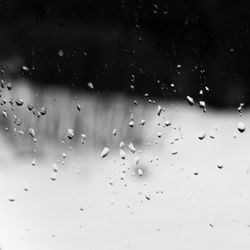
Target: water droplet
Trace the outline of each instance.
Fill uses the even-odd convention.
[[[23,101],[22,99],[18,98],[16,101],[17,106],[22,106],[24,102]]]
[[[242,133],[246,130],[245,124],[243,122],[239,122],[238,125],[238,130],[241,134]]]
[[[8,82],[7,87],[8,90],[11,90],[12,88],[12,83],[10,82]]]
[[[136,167],[139,163],[139,159],[140,160],[139,156],[136,156],[134,159],[134,160]]]
[[[138,174],[140,177],[143,176],[144,172],[143,174],[143,169],[139,168],[138,167],[138,171],[137,169]]]
[[[57,174],[58,173],[54,172],[50,175],[49,179],[50,177],[50,180],[55,181],[56,181]]]
[[[194,99],[192,97],[188,96],[186,98],[188,102],[190,105],[194,105]]]
[[[32,111],[33,107],[33,105],[32,104],[28,104],[27,106],[29,111]]]
[[[199,104],[200,108],[204,109],[203,110],[203,112],[206,112],[206,103],[203,101],[199,101]]]
[[[40,111],[41,115],[44,115],[42,116],[46,115],[47,111],[48,110],[44,107],[42,107]]]
[[[101,158],[103,158],[107,156],[108,155],[110,151],[108,147],[104,147],[104,148],[101,154]]]
[[[174,155],[178,154],[178,151],[176,150],[172,150],[171,154]]]
[[[131,152],[134,153],[136,152],[136,150],[133,144],[131,142],[128,146]]]
[[[158,105],[157,111],[157,115],[160,116],[163,110],[162,106]]]
[[[22,66],[22,70],[26,72],[30,70],[29,69],[27,66]]]
[[[58,165],[54,163],[53,166],[53,170],[54,172],[58,172]]]
[[[36,164],[36,159],[33,159],[31,163],[32,163],[32,166],[35,166]]]
[[[198,134],[198,138],[201,140],[202,140],[206,137],[206,133],[203,131],[202,131]]]
[[[4,118],[7,118],[7,113],[5,109],[4,111],[3,109],[2,114]]]
[[[120,149],[120,158],[124,160],[126,158],[125,151],[122,149]]]
[[[169,121],[165,121],[165,125],[166,127],[171,125],[171,122]]]
[[[217,165],[218,168],[221,169],[223,168],[223,164],[220,162],[218,162]]]
[[[209,136],[211,139],[215,139],[215,135],[212,133],[210,133]]]
[[[132,129],[134,126],[134,121],[132,119],[129,123],[129,125]]]
[[[67,136],[70,140],[74,137],[74,133],[73,129],[68,129],[67,132]]]
[[[63,50],[61,48],[58,52],[59,56],[61,56],[61,58],[64,54]]]
[[[15,200],[15,198],[11,197],[8,199],[10,202],[14,202]]]
[[[89,88],[94,89],[93,83],[91,82],[89,82],[88,85]]]
[[[81,110],[81,108],[80,104],[77,104],[77,109],[80,113]]]
[[[125,145],[126,144],[122,141],[121,141],[119,146],[121,150],[122,149],[123,149]]]
[[[142,126],[145,125],[145,120],[141,120],[141,123],[140,123]]]
[[[84,144],[85,144],[87,136],[85,134],[81,134],[81,143]]]

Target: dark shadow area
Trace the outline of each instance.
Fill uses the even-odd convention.
[[[250,5],[249,1],[220,1],[212,0],[190,1],[185,0],[169,1],[133,1],[125,0],[117,1],[73,0],[69,1],[15,0],[9,0],[1,3],[0,8],[0,55],[3,78],[9,78],[28,77],[43,88],[50,85],[63,86],[72,91],[82,89],[93,91],[88,85],[89,81],[94,85],[94,91],[123,92],[143,95],[148,92],[150,96],[169,99],[174,98],[183,98],[188,95],[206,102],[216,107],[238,106],[241,101],[249,105],[249,72],[250,60],[249,17]]]

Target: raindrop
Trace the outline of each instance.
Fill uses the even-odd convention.
[[[48,110],[44,107],[42,107],[40,111],[40,114],[44,116],[45,114],[46,116],[47,111]]]
[[[33,159],[31,163],[33,167],[34,166],[36,165],[36,159]]]
[[[8,90],[11,90],[12,88],[12,83],[10,82],[8,82],[7,87]]]
[[[134,126],[134,121],[132,119],[129,123],[129,125],[132,129]]]
[[[22,106],[24,102],[23,101],[22,99],[18,98],[16,101],[17,106]]]
[[[202,140],[206,137],[206,133],[203,131],[202,131],[198,134],[198,138],[201,140]]]
[[[133,144],[131,142],[128,146],[131,152],[134,153],[136,152],[136,150]]]
[[[143,169],[139,168],[138,169],[137,171],[139,176],[143,176],[144,172],[143,174]]]
[[[7,118],[7,113],[5,109],[4,111],[3,109],[2,114],[4,118]]]
[[[125,144],[122,140],[119,145],[120,149],[123,149],[125,145]]]
[[[93,83],[91,82],[89,82],[88,85],[89,88],[94,89]]]
[[[177,155],[178,153],[178,151],[176,150],[172,150],[171,154],[173,155]]]
[[[58,52],[59,56],[61,56],[61,58],[64,54],[63,50],[61,48]]]
[[[29,72],[29,68],[26,66],[22,66],[22,70],[27,72],[28,70]]]
[[[54,172],[50,175],[49,179],[50,177],[50,180],[55,181],[56,181],[56,176],[57,176],[55,172]]]
[[[101,158],[103,158],[107,156],[108,155],[110,151],[108,147],[104,147],[104,148],[101,154]]]
[[[170,126],[171,124],[171,122],[169,121],[165,121],[165,126]]]
[[[209,136],[211,139],[215,139],[215,135],[212,133],[210,133]]]
[[[238,110],[241,115],[243,110],[244,104],[244,103],[240,103],[239,107],[236,109]]]
[[[139,163],[139,159],[140,160],[139,156],[136,156],[134,159],[134,160],[136,167]]]
[[[81,134],[81,143],[84,144],[85,144],[87,136],[85,134]]]
[[[80,113],[81,108],[80,104],[77,104],[77,109]]]
[[[206,103],[203,101],[199,101],[199,104],[200,108],[204,109],[203,110],[203,112],[206,112]]]
[[[246,130],[245,124],[243,122],[239,122],[238,125],[238,130],[241,134],[242,133]]]
[[[35,132],[33,128],[28,128],[28,134],[32,136],[30,137],[35,137]]]
[[[194,105],[194,99],[192,97],[188,96],[186,98],[188,102],[190,105]]]
[[[125,160],[126,157],[125,152],[123,149],[120,149],[120,158],[124,160]]]
[[[74,133],[73,129],[68,129],[67,132],[67,136],[70,140],[74,137]]]
[[[32,104],[28,104],[27,106],[29,111],[32,111],[33,107],[33,105]]]
[[[220,162],[217,163],[217,168],[222,169],[223,168],[223,164]]]
[[[58,172],[58,165],[54,163],[53,166],[53,170],[54,172]]]
[[[140,123],[142,126],[145,125],[145,120],[141,120],[141,123]]]
[[[163,109],[159,104],[157,110],[157,115],[160,116],[163,110]]]

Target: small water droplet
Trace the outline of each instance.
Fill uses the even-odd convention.
[[[128,146],[131,152],[134,153],[136,152],[136,150],[133,144],[134,143],[130,143]]]
[[[136,156],[134,159],[134,160],[136,167],[139,163],[139,159],[140,160],[139,156]]]
[[[67,136],[70,140],[73,139],[74,135],[74,133],[73,129],[68,129],[67,132]]]
[[[18,98],[16,101],[17,106],[22,106],[24,102],[23,101],[22,99]]]
[[[80,104],[77,104],[77,109],[80,113],[81,110],[81,108]]]
[[[64,54],[63,50],[61,48],[58,52],[58,53],[61,58]]]
[[[169,121],[165,121],[165,125],[166,127],[171,125],[171,122]]]
[[[190,105],[194,105],[194,99],[192,97],[188,96],[186,98],[188,102]]]
[[[28,133],[31,137],[35,137],[35,132],[33,128],[28,128]]]
[[[108,156],[108,155],[110,151],[108,147],[104,147],[104,148],[101,154],[101,158],[103,158],[107,156]]]
[[[157,111],[157,115],[160,116],[163,110],[162,106],[158,105]]]
[[[89,88],[94,89],[94,86],[92,82],[89,82],[88,85]]]
[[[120,158],[124,160],[125,160],[126,156],[125,151],[122,149],[120,149]]]
[[[206,137],[206,133],[203,131],[202,131],[198,134],[198,138],[201,140],[202,140]]]
[[[134,121],[132,119],[129,123],[129,125],[132,129],[134,126]]]
[[[239,122],[238,125],[238,130],[241,134],[242,133],[246,130],[245,124],[243,122]]]
[[[31,163],[32,163],[32,166],[35,166],[36,164],[36,159],[33,159]]]
[[[2,114],[4,118],[7,118],[7,113],[5,109],[4,111],[3,109]]]
[[[81,134],[81,143],[84,144],[85,144],[87,136],[85,134]]]
[[[120,149],[123,149],[125,145],[125,144],[122,140],[119,145]]]

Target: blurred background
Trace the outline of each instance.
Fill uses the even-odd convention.
[[[249,16],[250,6],[249,1],[230,1],[204,0],[196,1],[178,0],[174,1],[116,0],[103,1],[89,0],[55,0],[51,1],[41,0],[9,0],[0,2],[0,60],[4,77],[18,78],[25,76],[43,88],[50,85],[63,86],[71,90],[88,89],[88,82],[92,82],[98,91],[133,93],[137,95],[148,93],[152,96],[169,99],[182,98],[187,95],[204,100],[216,107],[226,107],[238,105],[240,102],[249,103],[249,66],[250,60],[249,41]],[[212,92],[204,91],[206,85]],[[24,65],[29,69],[21,70]]]

